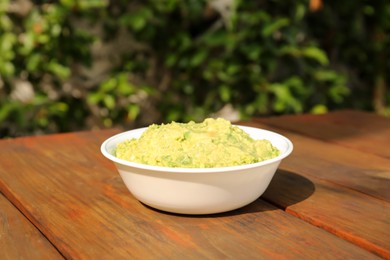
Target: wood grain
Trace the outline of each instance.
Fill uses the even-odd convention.
[[[306,137],[300,134],[291,133],[287,130],[261,124],[257,121],[243,123],[243,124],[272,130],[285,135],[294,143],[294,150],[292,155],[283,162],[280,168],[285,171],[276,175],[264,196],[267,200],[276,205],[286,209],[286,211],[312,224],[327,230],[383,257],[390,258],[390,245],[388,241],[390,237],[390,160],[380,156],[340,145]],[[306,199],[298,203],[294,203],[291,201],[299,201],[302,192],[307,194],[307,190],[300,188],[303,178],[306,183],[311,182],[314,186],[314,193]]]
[[[332,233],[380,256],[386,258],[390,258],[390,247],[388,242],[390,237],[390,204],[384,201],[369,197],[359,192],[321,180],[311,176],[306,179],[301,176],[288,171],[281,170],[276,175],[263,197],[273,204],[283,208],[289,213],[302,219],[309,223],[324,229]],[[307,192],[308,187],[307,182],[312,182],[314,187],[313,192],[307,199],[301,201],[302,193]]]
[[[293,154],[283,162],[285,169],[301,173],[305,176],[310,176],[326,180],[332,183],[350,188],[361,192],[376,198],[390,202],[390,160],[371,153],[366,153],[362,151],[332,143],[325,142],[314,138],[310,138],[300,134],[293,133],[288,130],[278,128],[256,122],[243,122],[242,124],[271,130],[282,134],[289,138],[294,144],[294,149]]]
[[[1,259],[64,259],[55,248],[18,210],[0,193],[0,251]]]
[[[254,119],[255,121],[264,123],[276,127],[281,128],[318,139],[359,150],[365,153],[371,153],[383,157],[390,158],[390,119],[383,116],[376,115],[372,113],[357,111],[336,111],[336,112],[319,115],[315,115],[307,114],[299,116],[286,116]]]
[[[135,200],[125,187],[113,165],[100,154],[99,148],[102,141],[115,132],[109,131],[100,131],[8,140],[0,141],[0,190],[29,218],[66,258],[78,259],[97,258],[134,258],[163,259],[236,258],[320,258],[324,257],[340,259],[350,258],[375,259],[375,255],[277,208],[260,199],[250,205],[239,210],[223,214],[195,217],[163,213],[147,207]]]

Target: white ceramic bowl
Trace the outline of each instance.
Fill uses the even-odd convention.
[[[262,162],[238,166],[214,168],[177,168],[154,166],[131,162],[117,158],[114,153],[117,143],[133,138],[139,138],[146,128],[135,129],[112,136],[101,144],[101,151],[105,157],[114,162],[117,169],[126,186],[136,199],[151,207],[169,212],[187,214],[205,214],[218,213],[233,210],[244,206],[254,201],[262,195],[268,186],[283,158],[287,157],[293,151],[293,145],[290,140],[279,134],[270,131],[249,127],[237,125],[255,139],[267,139],[282,152],[279,156]]]

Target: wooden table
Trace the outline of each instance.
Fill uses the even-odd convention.
[[[262,119],[257,118],[241,124],[259,127],[280,132],[292,140],[295,146],[292,155],[282,163],[265,194],[253,203],[241,209],[221,214],[201,216],[190,216],[170,214],[148,208],[133,198],[122,182],[112,163],[102,156],[99,149],[102,141],[120,130],[94,131],[0,140],[0,259],[55,259],[59,258],[86,259],[260,259],[266,258],[305,259],[363,259],[390,258],[390,119],[367,113],[352,111],[341,111],[322,115],[286,116]]]

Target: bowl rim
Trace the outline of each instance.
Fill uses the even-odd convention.
[[[294,147],[292,142],[286,137],[276,132],[260,128],[232,124],[232,126],[237,126],[245,131],[245,129],[255,131],[259,131],[274,135],[275,136],[286,143],[287,147],[286,151],[282,153],[276,157],[263,161],[255,163],[232,166],[223,167],[201,168],[170,167],[162,166],[149,165],[135,162],[128,161],[117,157],[111,154],[108,150],[107,145],[113,140],[133,132],[137,131],[144,132],[148,127],[137,128],[116,134],[106,139],[101,145],[100,149],[102,154],[108,159],[115,163],[135,168],[152,171],[159,172],[169,172],[192,173],[201,173],[224,172],[242,170],[254,168],[275,163],[280,161],[288,156],[292,153]]]

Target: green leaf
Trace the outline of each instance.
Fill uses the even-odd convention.
[[[299,21],[303,19],[306,13],[306,9],[307,10],[306,4],[298,3],[296,3],[295,13],[294,17],[296,21]]]
[[[262,114],[267,113],[268,111],[268,106],[269,104],[268,97],[267,93],[259,93],[256,98],[255,103],[256,111],[257,111]],[[253,112],[255,112],[254,110]]]
[[[203,43],[209,47],[224,46],[226,43],[226,32],[221,31],[217,31],[219,32],[208,33],[202,36],[201,40],[199,41]]]
[[[100,86],[100,90],[105,93],[107,93],[111,91],[117,87],[118,83],[118,79],[115,77],[111,77],[109,78],[103,82],[102,82]]]
[[[0,28],[5,31],[11,31],[13,27],[13,24],[11,19],[6,15],[1,15],[1,3],[0,5]]]
[[[60,0],[60,3],[64,6],[68,8],[74,8],[76,5],[77,0]]]
[[[43,34],[39,34],[37,37],[37,41],[41,44],[45,44],[44,45],[49,43],[51,41],[51,37],[49,35],[42,33]]]
[[[223,102],[227,102],[230,101],[231,95],[231,88],[230,90],[229,86],[225,85],[221,85],[219,88],[219,93],[220,97]]]
[[[140,113],[140,111],[141,111],[139,106],[135,104],[130,104],[128,107],[128,112],[127,114],[128,120],[135,120]]]
[[[208,55],[208,52],[203,50],[199,50],[191,59],[190,64],[192,67],[196,67],[203,63],[206,59]]]
[[[67,67],[61,64],[54,60],[51,60],[47,66],[47,69],[51,72],[57,76],[62,79],[65,79],[69,77],[71,73],[70,68]]]
[[[0,108],[0,122],[2,122],[7,119],[7,118],[15,107],[15,103],[7,103],[3,104]]]
[[[33,32],[31,31],[27,31],[22,38],[22,46],[19,50],[20,54],[25,55],[26,55],[30,54],[33,50],[35,46],[35,36]]]
[[[103,98],[103,94],[102,94],[99,92],[91,92],[87,97],[87,102],[91,104],[98,104]]]
[[[275,32],[288,25],[289,25],[290,22],[288,18],[279,18],[274,21],[270,23],[265,25],[262,30],[262,34],[264,37],[268,37],[274,33]]]
[[[103,99],[103,102],[105,106],[109,109],[113,109],[115,106],[115,98],[111,95],[105,95]]]
[[[53,37],[57,37],[61,34],[62,28],[60,24],[56,24],[52,25],[52,26],[50,30],[50,32]]]
[[[113,123],[112,119],[108,118],[104,118],[103,121],[104,126],[107,127],[112,127]]]
[[[0,55],[3,56],[2,52],[7,52],[11,51],[14,46],[15,43],[16,45],[17,40],[16,35],[12,33],[3,33],[1,34],[0,35]]]
[[[39,66],[42,61],[42,57],[40,53],[33,53],[26,61],[26,66],[28,71],[30,72],[34,72],[38,70]]]
[[[109,3],[109,0],[79,0],[75,3],[77,3],[78,7],[81,7],[79,8],[85,10],[89,9],[98,8],[107,7]]]
[[[230,75],[234,75],[240,71],[241,70],[241,66],[236,64],[229,64],[226,70],[226,73]]]
[[[261,46],[258,44],[253,44],[249,45],[245,45],[241,46],[241,49],[250,60],[254,61],[258,61],[260,58],[262,51],[263,51]]]
[[[63,102],[55,102],[48,106],[48,110],[50,114],[61,115],[65,114],[68,110],[69,108],[68,104],[67,104]]]
[[[171,67],[173,67],[176,63],[178,59],[179,58],[177,54],[173,53],[167,53],[165,58],[165,62],[166,66]]]
[[[281,55],[290,55],[294,57],[298,57],[301,56],[301,50],[295,46],[288,45],[281,47],[278,51],[278,53]]]
[[[147,25],[148,21],[151,16],[151,11],[145,8],[142,8],[135,11],[125,15],[120,18],[120,22],[125,25],[130,26],[133,30],[138,31],[142,30]]]
[[[322,104],[318,104],[316,105],[311,109],[311,113],[316,114],[323,114],[328,112],[328,108],[324,105]]]
[[[332,100],[337,103],[341,103],[344,99],[349,93],[349,90],[346,85],[336,85],[329,88],[328,92]]]
[[[118,86],[118,94],[122,96],[128,96],[135,93],[137,89],[137,86],[134,85],[130,82],[129,82],[127,73],[124,73],[120,75]]]
[[[15,67],[13,63],[11,62],[0,62],[0,75],[4,77],[9,77],[14,76],[15,72]]]
[[[314,75],[315,79],[319,81],[325,81],[334,80],[335,78],[335,73],[333,71],[325,70],[318,70]]]
[[[303,56],[315,60],[321,64],[322,65],[328,65],[329,63],[328,57],[324,51],[316,47],[307,47],[302,50],[302,52]]]
[[[5,12],[7,12],[8,11],[9,3],[10,0],[4,0],[0,1],[0,13]]]
[[[280,112],[286,112],[290,110],[294,111],[296,113],[302,112],[303,108],[301,103],[293,96],[290,90],[288,85],[284,83],[283,84],[279,83],[272,83],[269,88],[271,92],[275,95],[275,99],[273,105],[275,111]]]

